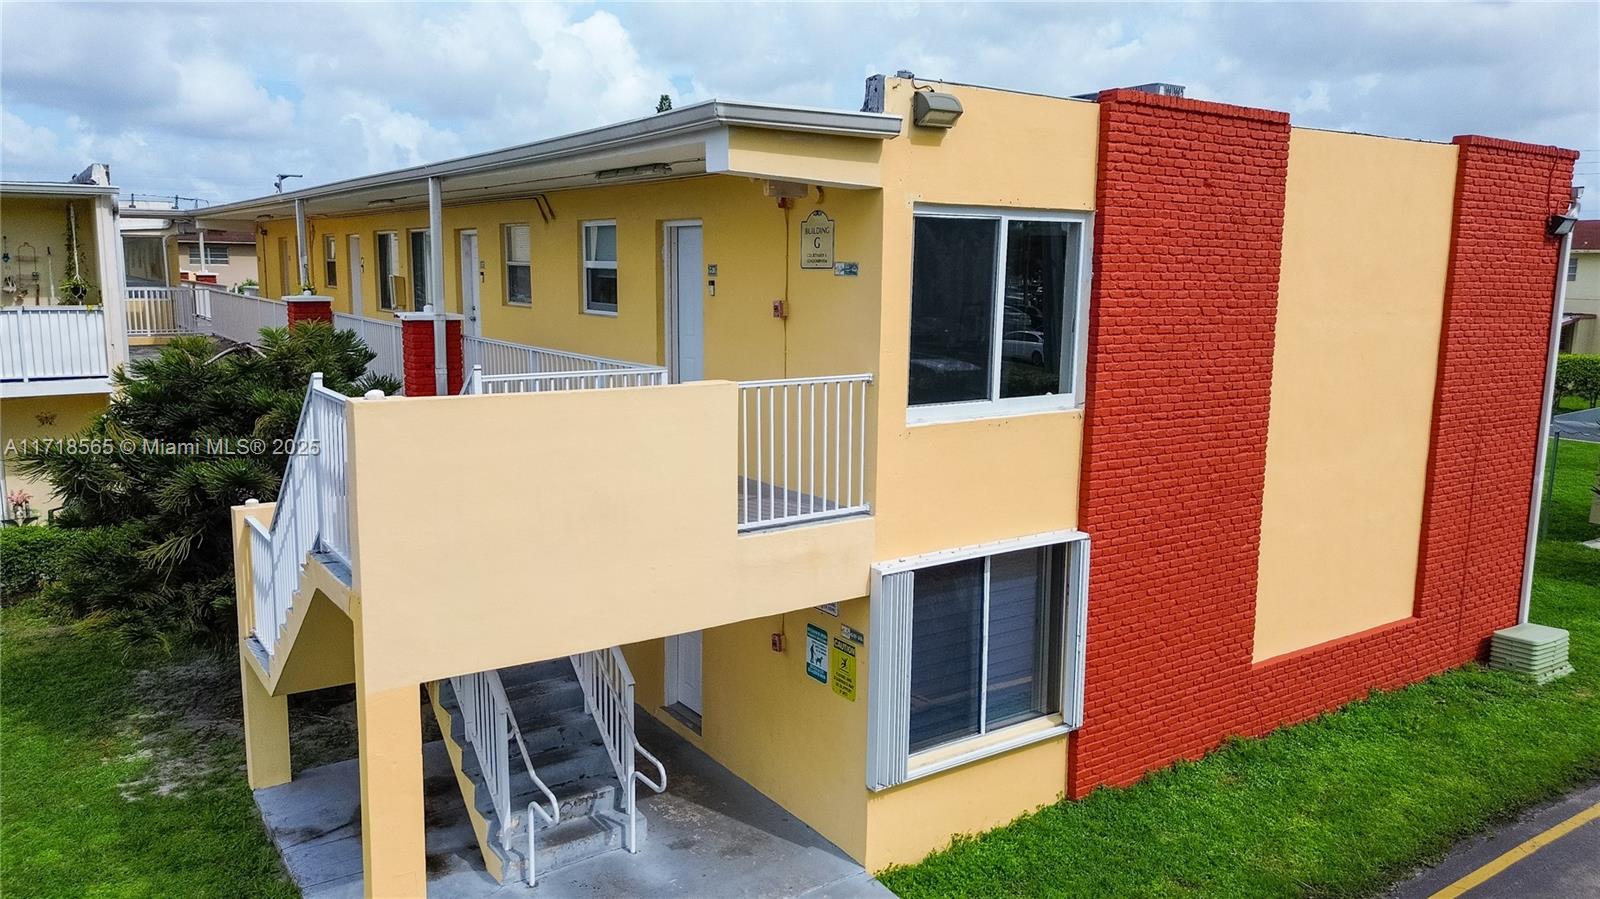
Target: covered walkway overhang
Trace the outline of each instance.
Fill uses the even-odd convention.
[[[198,210],[196,224],[207,229],[247,229],[262,221],[301,215],[343,215],[380,209],[423,208],[430,204],[430,184],[437,184],[438,200],[454,204],[532,196],[542,192],[588,186],[656,181],[708,174],[728,174],[854,189],[880,187],[881,142],[900,133],[903,121],[892,115],[717,101],[709,101],[653,116],[522,145]]]

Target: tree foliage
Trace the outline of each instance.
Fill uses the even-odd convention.
[[[1574,396],[1582,398],[1591,408],[1600,404],[1600,354],[1564,354],[1558,357],[1556,372],[1556,391],[1557,399],[1564,396]]]
[[[354,396],[373,388],[396,393],[400,385],[390,378],[367,374],[366,367],[375,356],[355,334],[310,321],[289,329],[263,329],[259,345],[225,348],[205,336],[177,337],[156,357],[138,361],[114,374],[115,391],[107,409],[70,443],[43,448],[25,457],[19,468],[32,476],[49,478],[63,504],[56,521],[64,528],[99,529],[96,538],[74,541],[63,562],[53,593],[77,614],[109,618],[130,641],[158,640],[224,645],[234,632],[231,522],[229,508],[251,498],[274,499],[289,457],[273,451],[293,437],[310,374],[322,371],[326,388]]]

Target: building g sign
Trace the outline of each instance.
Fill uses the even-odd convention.
[[[800,268],[805,269],[820,269],[831,270],[834,264],[835,222],[820,210],[814,210],[801,222],[800,237]]]

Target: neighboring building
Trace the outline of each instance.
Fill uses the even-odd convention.
[[[1600,220],[1582,220],[1573,228],[1571,253],[1566,274],[1567,284],[1560,347],[1562,352],[1590,354],[1600,354]]]
[[[0,449],[38,439],[64,438],[77,432],[106,406],[111,371],[127,358],[123,263],[117,227],[117,189],[109,184],[109,173],[104,165],[92,165],[69,182],[0,182],[0,230],[5,241],[0,261],[4,292],[0,296]],[[15,454],[6,451],[0,459],[0,492],[24,491],[31,496],[30,507],[41,517],[59,504],[50,485],[26,478],[14,471]],[[79,281],[68,284],[75,249]]]
[[[213,283],[226,288],[235,288],[248,282],[259,282],[254,229],[204,231],[195,227],[194,219],[204,208],[181,208],[183,198],[143,198],[135,194],[122,218],[121,229],[130,287],[168,287],[184,282]]]
[[[361,828],[368,895],[421,895],[427,875],[419,684],[429,691],[490,873],[518,876],[547,780],[569,817],[612,816],[657,768],[633,738],[634,702],[875,871],[1049,803],[1135,782],[1152,770],[1482,657],[1490,632],[1515,623],[1559,241],[1546,235],[1546,216],[1567,211],[1574,152],[1468,135],[1448,144],[1293,128],[1287,114],[1120,89],[1083,101],[899,79],[873,79],[863,113],[711,102],[565,137],[208,209],[202,226],[257,229],[267,297],[316,288],[287,313],[398,336],[407,396],[350,399],[312,388],[301,427],[321,452],[294,457],[279,502],[234,510],[249,783],[264,788],[290,779],[287,694],[354,682],[359,713]],[[526,736],[528,765],[501,727]]]

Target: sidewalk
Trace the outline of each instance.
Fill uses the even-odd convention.
[[[1387,895],[1396,899],[1468,897],[1472,899],[1563,899],[1582,896],[1600,896],[1600,784],[1595,784],[1530,811],[1511,824],[1460,842],[1439,865],[1422,871],[1392,888]]]

